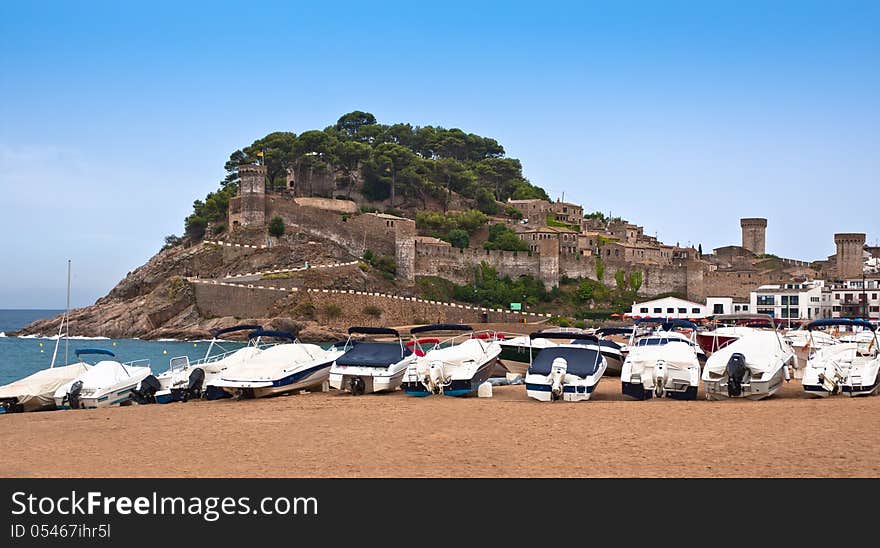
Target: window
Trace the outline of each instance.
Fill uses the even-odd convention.
[[[872,293],[871,299],[874,300],[878,299],[877,298],[877,294],[876,293]]]
[[[869,311],[873,313],[880,312],[880,307],[876,306],[871,306]]]
[[[832,308],[833,312],[839,312],[841,311],[841,307],[839,306],[833,306]]]
[[[661,314],[662,312],[662,308],[654,308],[653,311],[656,314]]]
[[[713,306],[713,314],[723,314],[723,304],[719,303],[715,303]]]
[[[791,296],[783,295],[781,298],[781,304],[784,305],[798,305],[799,303],[799,297],[797,296]]]
[[[640,308],[640,313],[645,314],[649,312],[649,309],[646,307],[642,307],[644,308]]]
[[[758,314],[761,314],[770,315],[771,317],[775,315],[775,313],[773,309],[760,309],[760,307],[757,311]]]
[[[670,314],[674,313],[675,311],[675,309],[671,307],[667,308],[667,313]]]
[[[695,314],[700,314],[700,309],[698,308],[692,308],[692,313]]]
[[[685,308],[678,308],[678,313],[681,314],[685,314],[687,313],[687,309]]]
[[[834,297],[836,301],[837,300],[840,300],[840,295],[839,293],[835,293]]]
[[[775,305],[775,295],[757,295],[757,304],[760,306],[771,306]]]
[[[811,301],[812,303],[816,303],[820,302],[820,301],[819,297],[811,297]]]
[[[742,311],[747,312],[749,309],[749,305],[743,305],[742,307]]]

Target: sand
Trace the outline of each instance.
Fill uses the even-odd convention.
[[[0,438],[5,448],[0,455],[0,477],[733,477],[880,477],[880,397],[807,399],[795,380],[774,397],[763,401],[633,401],[621,395],[619,378],[605,377],[592,401],[576,403],[541,403],[528,399],[523,386],[494,387],[494,398],[412,398],[400,393],[355,397],[335,391],[256,400],[177,403],[84,411],[66,411],[0,416]]]

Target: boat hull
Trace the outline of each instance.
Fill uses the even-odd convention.
[[[494,358],[483,364],[477,369],[472,377],[465,379],[453,379],[448,386],[444,388],[442,394],[447,396],[460,397],[467,396],[476,392],[481,384],[487,381],[491,375],[496,365],[496,359]],[[422,383],[417,380],[403,381],[401,387],[405,393],[412,396],[421,397],[433,395]]]
[[[364,394],[384,392],[391,392],[397,390],[401,385],[406,368],[405,367],[393,372],[383,368],[373,371],[364,371],[365,368],[350,368],[344,371],[340,369],[331,369],[329,375],[329,387],[339,390],[350,392],[352,379],[358,378],[363,380]]]
[[[738,396],[732,396],[728,395],[727,374],[718,379],[703,380],[704,389],[707,400],[719,401],[723,400],[743,398],[753,400],[759,400],[767,398],[779,391],[785,379],[784,365],[778,368],[772,375],[762,380],[753,380],[742,386],[742,393]]]
[[[280,378],[268,380],[233,380],[225,379],[211,386],[219,387],[231,395],[247,398],[263,398],[322,386],[328,379],[332,361],[329,361],[290,373]]]

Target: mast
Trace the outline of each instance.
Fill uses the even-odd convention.
[[[69,258],[68,263],[68,270],[67,293],[66,312],[65,349],[65,365],[69,364],[69,325],[70,303],[71,272],[71,261]]]

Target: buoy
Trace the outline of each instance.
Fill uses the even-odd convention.
[[[43,353],[44,353],[44,349],[40,349],[40,352]]]
[[[483,398],[492,398],[492,384],[488,382],[485,382],[478,386],[478,397]]]
[[[40,347],[43,347],[43,343],[41,341],[39,344]]]
[[[197,347],[197,343],[193,343],[193,346],[196,347]]]
[[[166,355],[167,354],[167,350],[163,350],[163,355]]]
[[[112,346],[117,346],[117,344],[114,340],[112,343]]]

